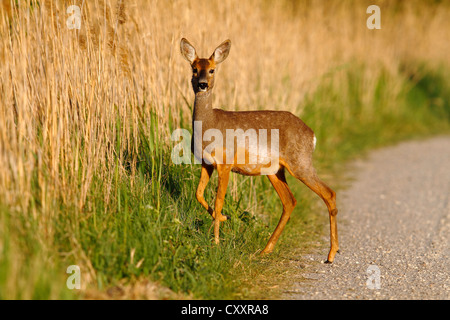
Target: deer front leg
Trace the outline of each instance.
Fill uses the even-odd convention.
[[[207,185],[214,170],[214,166],[208,166],[204,164],[202,164],[200,180],[197,189],[196,194],[196,198],[201,205],[207,210],[210,215],[214,217],[213,214],[214,214],[213,210],[208,204],[204,198],[204,192]]]
[[[199,183],[197,189],[196,194],[196,198],[201,205],[205,208],[212,217],[214,220],[215,216],[214,211],[212,207],[209,206],[209,205],[204,198],[204,192],[207,185],[211,177],[214,170],[214,167],[209,165],[203,164],[202,165],[201,174]],[[221,219],[223,219],[220,221],[224,221],[229,217],[222,215]]]
[[[215,243],[219,245],[219,234],[220,222],[225,220],[228,218],[220,213],[223,207],[224,198],[226,193],[231,169],[231,165],[217,165],[218,176],[219,176],[218,182],[218,186],[213,216],[214,220],[214,233]]]

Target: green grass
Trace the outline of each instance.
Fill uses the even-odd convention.
[[[236,176],[237,196],[227,193],[223,212],[232,218],[221,226],[221,246],[214,245],[210,217],[195,199],[195,192],[200,173],[200,165],[174,165],[170,158],[171,146],[164,144],[156,135],[149,137],[141,136],[140,154],[123,155],[122,162],[137,160],[136,174],[115,172],[111,185],[95,177],[84,208],[68,207],[57,201],[53,202],[52,213],[47,224],[55,229],[50,238],[37,220],[19,209],[0,206],[0,299],[65,299],[82,298],[83,294],[66,289],[65,282],[68,276],[65,271],[70,264],[80,265],[83,278],[92,289],[104,291],[113,286],[132,284],[148,278],[184,296],[203,299],[256,298],[276,297],[278,291],[266,289],[268,285],[282,280],[287,267],[280,262],[316,246],[322,234],[323,223],[328,223],[325,207],[305,186],[291,178],[288,180],[299,202],[274,253],[268,257],[260,258],[257,254],[264,246],[277,224],[281,208],[277,195],[266,178]],[[315,131],[318,141],[314,159],[320,175],[331,176],[336,174],[338,166],[371,149],[410,138],[422,137],[449,131],[450,109],[450,85],[444,69],[430,70],[425,65],[412,73],[405,68],[401,76],[394,77],[385,72],[380,73],[375,84],[368,86],[364,84],[364,65],[351,65],[325,77],[316,91],[304,101],[302,119]],[[215,174],[206,191],[206,200],[213,205],[217,179]],[[102,190],[111,187],[110,200],[106,204]],[[152,126],[158,131],[156,117],[149,120]],[[258,207],[250,209],[246,206],[256,200]],[[396,94],[392,94],[392,86],[399,88]],[[369,92],[370,104],[364,98]],[[189,127],[187,116],[183,126]]]

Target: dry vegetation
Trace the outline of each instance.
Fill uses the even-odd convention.
[[[171,130],[180,126],[189,127],[193,94],[190,87],[190,69],[179,53],[179,40],[185,36],[197,47],[200,56],[209,56],[218,44],[228,38],[232,40],[231,54],[219,71],[215,92],[215,104],[229,110],[262,108],[289,110],[302,117],[304,102],[325,81],[329,81],[337,92],[348,95],[347,70],[356,64],[361,66],[361,99],[368,115],[375,116],[377,111],[374,99],[381,74],[389,74],[389,88],[385,93],[392,102],[401,91],[405,68],[412,78],[418,74],[420,63],[425,62],[432,68],[450,65],[450,12],[448,4],[422,1],[280,1],[242,0],[186,1],[110,1],[106,0],[72,1],[18,1],[2,0],[0,16],[0,204],[3,209],[36,226],[35,240],[51,253],[55,239],[55,219],[65,214],[61,207],[73,208],[74,219],[86,220],[97,211],[107,214],[115,201],[117,183],[123,179],[133,182],[137,177],[137,166],[143,146],[143,137],[147,137],[151,154],[146,156],[162,165],[158,147],[168,145]],[[90,271],[91,281],[95,284],[96,270],[75,236],[67,235],[74,252],[66,254],[77,256]],[[381,8],[382,30],[366,29],[366,7],[377,3]],[[71,16],[65,11],[72,3],[82,7],[81,30],[69,29],[65,23]],[[94,193],[104,199],[100,210],[89,200]],[[147,183],[151,189],[161,176],[152,175]],[[328,126],[317,114],[316,126]],[[342,115],[351,120],[351,109],[345,109]],[[0,222],[0,231],[11,227],[5,222]],[[102,181],[100,190],[94,188],[93,181]],[[23,258],[12,258],[15,264],[25,263]],[[8,285],[13,288],[16,283],[13,276]],[[0,235],[0,251],[3,246]]]

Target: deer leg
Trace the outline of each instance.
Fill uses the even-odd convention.
[[[200,180],[197,189],[196,194],[196,198],[201,205],[206,209],[211,216],[213,216],[213,210],[208,204],[204,198],[204,192],[207,185],[214,170],[213,166],[202,165],[201,172]]]
[[[315,172],[311,174],[306,176],[307,177],[298,178],[313,191],[322,198],[325,203],[327,207],[329,212],[330,226],[330,249],[326,263],[333,263],[336,252],[339,250],[338,237],[336,216],[338,212],[336,205],[336,193],[323,182],[318,178]]]
[[[270,238],[266,246],[261,254],[271,253],[273,250],[277,241],[281,234],[296,204],[296,201],[293,195],[288,186],[285,178],[284,169],[280,169],[275,175],[268,175],[268,177],[280,198],[283,206],[283,211],[279,222],[276,228]]]
[[[231,165],[217,165],[218,176],[219,176],[218,182],[218,186],[213,216],[214,220],[214,231],[215,243],[219,245],[219,229],[221,221],[224,221],[228,218],[220,213],[222,209],[225,196],[227,189],[231,168]]]

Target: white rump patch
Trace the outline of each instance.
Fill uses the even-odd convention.
[[[313,137],[313,146],[314,146],[313,150],[315,150],[317,140],[315,134]]]

